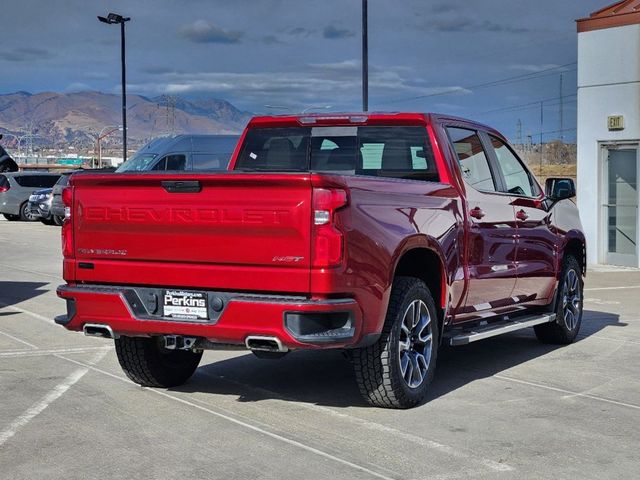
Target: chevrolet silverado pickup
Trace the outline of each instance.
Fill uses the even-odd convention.
[[[64,281],[56,293],[66,301],[67,313],[55,320],[69,330],[114,339],[118,360],[128,377],[139,385],[164,388],[184,384],[197,369],[204,349],[247,348],[261,358],[278,358],[292,351],[307,349],[344,349],[351,358],[360,390],[370,405],[404,409],[421,403],[434,376],[439,346],[462,344],[532,326],[541,342],[568,344],[575,339],[581,324],[586,242],[574,202],[575,188],[572,179],[547,178],[544,191],[501,133],[474,121],[434,114],[403,113],[261,116],[251,119],[232,156],[228,172],[140,172],[74,175],[62,195],[66,208],[62,234]]]

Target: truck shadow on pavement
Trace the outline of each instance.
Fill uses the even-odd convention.
[[[255,402],[274,399],[334,407],[368,407],[358,392],[352,366],[346,356],[341,351],[301,351],[291,353],[280,360],[261,360],[250,354],[243,355],[202,366],[187,384],[172,390],[184,392],[203,392],[212,394],[237,396],[239,402]],[[444,396],[474,381],[492,376],[565,347],[540,343],[531,328],[521,331],[488,339],[461,347],[444,347],[440,349],[435,379],[431,386],[425,402]],[[575,344],[609,326],[627,326],[621,323],[617,314],[584,310],[581,332]]]
[[[4,281],[0,281],[0,309],[4,307],[14,305],[30,299],[47,293],[49,290],[42,288],[47,286],[47,283],[39,282],[26,282]],[[9,311],[0,312],[0,316],[5,316],[17,314],[19,312]]]

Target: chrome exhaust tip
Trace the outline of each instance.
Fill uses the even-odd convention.
[[[245,341],[245,344],[247,348],[253,351],[278,352],[285,353],[290,350],[285,346],[284,346],[279,338],[271,336],[257,336],[248,336]]]
[[[118,335],[114,333],[110,326],[102,324],[85,324],[83,327],[83,331],[86,336],[105,338],[114,339],[118,338]]]

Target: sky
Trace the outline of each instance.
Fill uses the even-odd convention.
[[[3,0],[1,10],[0,93],[95,90],[118,93],[120,88],[119,27],[99,23],[95,17],[112,11],[133,18],[127,25],[127,91],[151,97],[161,94],[219,97],[253,113],[282,113],[327,107],[336,112],[361,110],[361,0],[140,0],[132,1],[110,0]],[[575,139],[577,38],[575,21],[614,1],[604,0],[369,0],[370,111],[434,111],[472,118],[496,127],[514,141],[529,134],[536,138],[543,132],[544,141],[560,137],[560,77],[562,72],[565,140]]]

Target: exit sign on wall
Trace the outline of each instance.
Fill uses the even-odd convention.
[[[607,119],[608,130],[612,131],[619,130],[624,130],[624,116],[622,115],[617,115],[615,116],[608,116]]]

